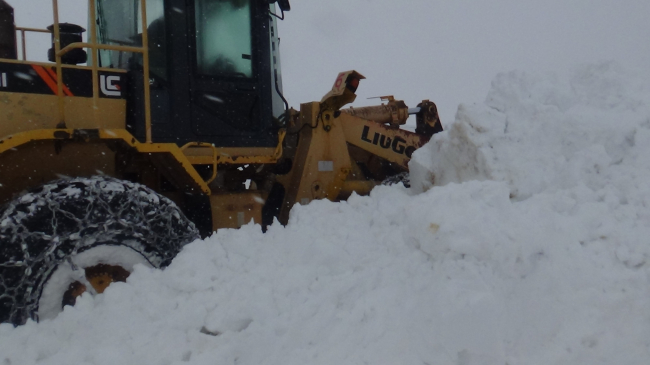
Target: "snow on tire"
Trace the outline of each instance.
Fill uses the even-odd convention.
[[[31,318],[37,320],[39,300],[46,283],[63,263],[72,263],[72,259],[94,249],[93,260],[97,263],[102,261],[103,250],[97,248],[108,247],[134,252],[153,267],[163,267],[169,264],[183,246],[199,237],[198,231],[173,202],[142,185],[106,177],[93,177],[58,180],[39,187],[8,203],[0,214],[0,323],[7,322],[19,325]],[[131,266],[137,261],[130,257],[126,265]]]

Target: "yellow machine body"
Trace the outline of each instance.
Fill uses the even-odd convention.
[[[158,21],[147,22],[147,0],[140,0],[138,20],[146,24],[125,40],[99,43],[98,21],[90,21],[88,42],[81,42],[82,27],[59,22],[57,0],[52,0],[54,24],[46,29],[0,27],[0,215],[4,218],[0,233],[0,287],[11,288],[11,296],[0,295],[0,321],[18,325],[41,316],[40,307],[73,305],[82,292],[102,293],[111,282],[127,280],[129,262],[114,262],[113,250],[123,250],[157,267],[165,267],[186,243],[224,228],[238,228],[252,222],[265,228],[276,220],[286,225],[292,206],[320,199],[344,200],[354,192],[367,195],[377,184],[405,175],[412,153],[442,129],[435,104],[425,99],[413,109],[389,95],[381,98],[387,103],[369,107],[341,109],[355,100],[357,87],[364,76],[354,70],[338,73],[333,86],[321,100],[300,104],[300,110],[290,109],[280,90],[274,22],[268,14],[274,3],[245,0],[209,3],[227,14],[246,7],[258,22],[245,29],[258,32],[252,38],[265,47],[238,52],[236,62],[224,61],[203,65],[197,61],[195,69],[176,68],[169,72],[186,92],[163,88],[173,84],[158,75],[161,59],[154,58],[150,71],[150,56],[161,49],[150,49]],[[31,32],[51,33],[53,44],[48,55],[52,63],[28,61],[25,52],[25,34]],[[82,275],[57,278],[67,284],[43,305],[42,290],[61,265],[86,272]],[[102,52],[131,56],[124,67],[100,67]],[[89,0],[89,14],[99,14],[99,5],[119,7],[129,3],[105,0]],[[168,99],[186,96],[174,109],[184,118],[160,114]],[[76,268],[74,259],[91,250],[102,250],[95,261]],[[400,128],[411,114],[416,116],[416,132]],[[284,111],[276,112],[276,94],[285,102]],[[167,12],[191,18],[200,12]],[[284,11],[289,10],[289,0],[279,0],[278,5]],[[251,77],[253,70],[265,70],[266,76]],[[256,68],[236,70],[256,60]],[[175,124],[166,131],[160,126],[172,120]],[[18,38],[22,45],[22,59],[18,59]],[[10,9],[4,0],[0,0],[1,9]],[[198,16],[197,30],[204,19]],[[182,135],[168,135],[179,129]]]

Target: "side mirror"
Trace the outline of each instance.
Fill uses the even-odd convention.
[[[270,5],[271,4],[277,2],[279,6],[282,11],[289,11],[291,8],[289,1],[290,0],[269,0]]]

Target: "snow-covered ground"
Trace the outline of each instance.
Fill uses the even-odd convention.
[[[54,319],[17,327],[0,324],[0,364],[396,364],[512,365],[523,364],[646,364],[650,363],[650,116],[650,81],[645,73],[631,72],[612,62],[578,66],[561,74],[506,73],[497,75],[484,104],[460,105],[455,122],[416,153],[411,166],[413,188],[381,186],[368,197],[354,196],[345,202],[316,201],[307,206],[296,206],[286,227],[275,224],[263,235],[259,226],[249,225],[239,230],[222,230],[205,240],[191,243],[164,272],[138,265],[126,283],[113,284],[102,296],[85,295]]]

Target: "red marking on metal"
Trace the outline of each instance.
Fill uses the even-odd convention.
[[[53,81],[45,70],[44,67],[36,65],[32,65],[32,67],[46,84],[47,84],[54,94],[54,95],[58,95],[56,83]]]
[[[56,82],[58,79],[56,74],[53,69],[49,68],[46,68],[47,72],[51,75],[53,80]],[[62,84],[64,93],[68,96],[74,96],[64,83]]]
[[[344,73],[340,73],[337,78],[335,84],[335,88],[338,90],[342,84],[343,82],[343,77]]]

